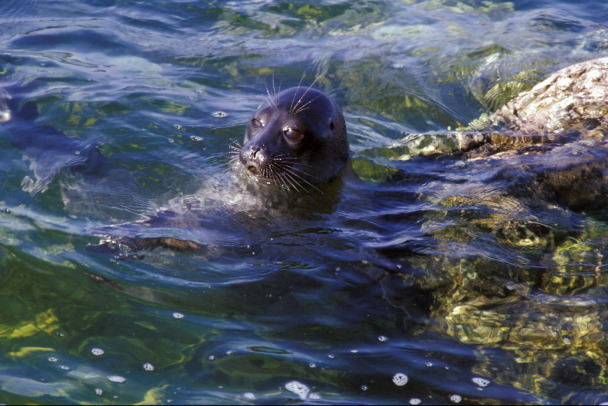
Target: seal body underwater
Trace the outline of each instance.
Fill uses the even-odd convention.
[[[287,190],[305,190],[317,184],[328,182],[337,177],[348,167],[351,155],[347,139],[345,121],[340,109],[332,99],[322,92],[311,88],[293,87],[280,92],[273,96],[269,96],[268,100],[260,106],[248,123],[245,133],[243,146],[239,152],[239,160],[249,174],[272,181]]]

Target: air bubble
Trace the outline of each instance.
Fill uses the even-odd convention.
[[[398,373],[393,376],[393,382],[398,386],[403,386],[408,383],[409,378],[405,374],[401,373]]]
[[[184,315],[180,313],[176,312],[175,313],[174,311],[173,316],[175,319],[180,319],[184,318]]]
[[[107,378],[110,382],[119,383],[123,383],[127,380],[124,377],[116,375],[111,375],[113,376],[108,376]]]
[[[414,398],[410,399],[409,403],[412,405],[418,405],[422,402],[421,399],[417,398]]]
[[[103,349],[99,348],[92,348],[91,351],[92,354],[96,356],[100,356],[104,354],[106,352]]]
[[[452,394],[450,397],[450,401],[454,403],[460,403],[462,401],[462,397],[460,395],[456,394]]]
[[[301,400],[305,400],[310,392],[309,388],[305,385],[297,381],[292,381],[285,384],[285,389],[299,396]]]
[[[229,115],[225,112],[221,111],[215,111],[217,112],[213,112],[212,115],[215,118],[227,118],[228,116]]]
[[[255,395],[251,392],[247,392],[243,394],[243,397],[248,400],[254,400],[256,399]]]
[[[381,342],[385,342],[389,339],[385,336],[383,335],[379,335],[381,336],[378,336],[378,340]]]
[[[472,377],[472,382],[473,382],[479,386],[481,387],[485,387],[489,385],[490,383],[490,381],[486,379],[479,377],[474,377],[473,379]]]
[[[143,369],[147,371],[154,371],[155,367],[150,363],[144,363],[143,365]]]

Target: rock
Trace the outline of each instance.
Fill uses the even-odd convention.
[[[608,127],[608,58],[600,58],[569,66],[553,74],[530,90],[521,94],[491,115],[486,123],[486,128],[500,129],[504,128],[524,134],[535,134],[546,135],[563,133],[576,128],[607,131]]]

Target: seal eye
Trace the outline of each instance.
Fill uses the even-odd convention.
[[[262,128],[263,126],[262,122],[255,118],[252,118],[251,122],[251,126],[254,128]]]
[[[293,141],[299,141],[303,139],[304,138],[304,134],[300,131],[289,128],[288,128],[284,130],[284,133],[288,138],[289,139]]]

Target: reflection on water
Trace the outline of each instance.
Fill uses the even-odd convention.
[[[607,217],[604,202],[559,186],[584,165],[595,180],[605,178],[605,148],[590,151],[585,139],[547,147],[538,154],[518,154],[512,150],[493,157],[413,156],[404,145],[447,142],[446,133],[494,110],[553,71],[572,63],[607,55],[607,8],[597,2],[561,3],[442,1],[283,2],[272,0],[233,2],[53,2],[9,0],[0,6],[0,123],[0,287],[4,305],[0,307],[0,398],[3,402],[188,403],[283,403],[300,401],[330,403],[607,403],[606,293]],[[245,123],[270,90],[315,81],[315,86],[333,96],[345,111],[355,170],[362,180],[344,179],[319,192],[287,193],[250,181],[232,165],[228,145],[241,140]],[[103,236],[193,241],[192,250],[128,250],[128,244],[99,244]]]

